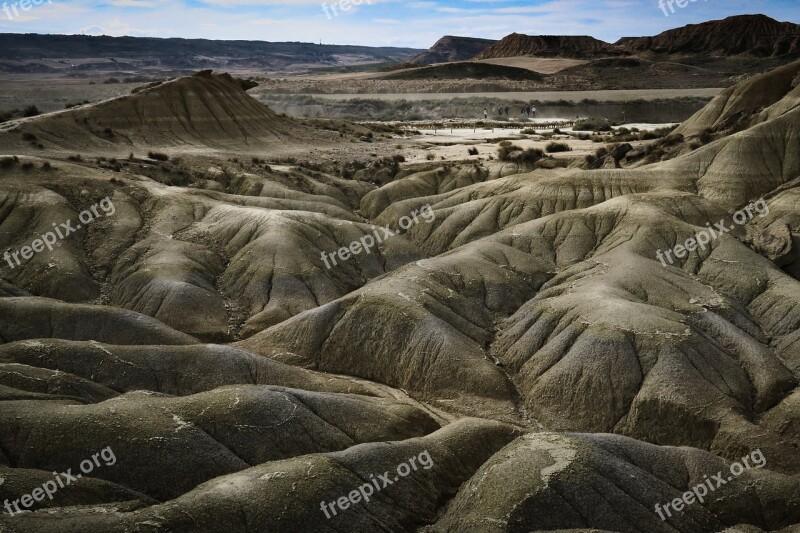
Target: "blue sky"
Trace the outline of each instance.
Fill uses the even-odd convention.
[[[777,19],[800,23],[800,0],[696,0],[666,16],[658,6],[659,0],[414,0],[360,0],[362,4],[343,11],[338,3],[345,0],[326,0],[327,16],[321,0],[108,0],[100,2],[85,0],[35,0],[43,3],[8,13],[0,12],[0,32],[129,35],[139,36],[315,42],[427,48],[445,34],[493,38],[500,38],[510,33],[588,35],[612,42],[623,36],[652,35],[671,28],[737,14],[762,13]],[[9,4],[18,4],[19,0],[0,0]]]

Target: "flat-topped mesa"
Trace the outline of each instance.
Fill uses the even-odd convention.
[[[540,35],[535,36],[513,33],[485,50],[474,57],[475,60],[525,56],[556,57],[582,59],[629,54],[613,45],[589,36]]]
[[[655,36],[625,37],[612,44],[588,36],[530,35],[513,33],[474,56],[475,60],[524,56],[555,57],[578,59],[590,59],[602,57],[651,53],[662,54],[706,54],[722,56],[745,55],[755,57],[769,57],[800,56],[800,25],[787,22],[780,22],[764,15],[741,15],[703,23],[689,25],[667,31]]]
[[[614,45],[631,53],[651,52],[673,54],[695,54],[702,53],[726,56],[735,55],[748,55],[758,57],[771,57],[791,55],[800,55],[800,25],[787,22],[780,22],[764,15],[742,15],[698,24],[694,24],[667,31],[653,37],[624,37]]]

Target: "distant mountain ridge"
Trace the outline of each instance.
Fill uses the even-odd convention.
[[[463,61],[471,58],[497,42],[496,40],[454,36],[444,36],[438,41],[427,51],[413,58],[410,62],[421,65],[427,65],[437,63]]]
[[[81,60],[104,61],[115,61],[124,69],[158,66],[162,68],[197,70],[209,68],[222,69],[253,68],[271,70],[280,70],[299,65],[318,67],[346,65],[352,63],[382,63],[406,61],[423,51],[419,49],[318,44],[298,42],[234,41],[199,39],[64,35],[12,34],[4,33],[0,35],[0,60],[29,62],[40,61],[68,60],[78,64]]]
[[[746,55],[756,57],[800,56],[800,25],[788,22],[780,22],[764,15],[740,15],[666,31],[654,37],[626,37],[612,44],[587,36],[535,36],[513,33],[475,55],[473,60],[504,58],[522,56],[555,57],[578,59],[591,59],[600,57],[633,55],[647,52],[669,54],[705,54],[725,56]]]

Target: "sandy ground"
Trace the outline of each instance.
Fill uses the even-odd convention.
[[[307,96],[336,100],[365,99],[388,100],[406,100],[410,101],[425,100],[450,100],[456,98],[469,98],[480,97],[511,100],[530,100],[540,102],[564,100],[572,102],[579,102],[585,99],[590,99],[605,102],[622,102],[640,99],[647,100],[687,97],[716,97],[723,89],[721,88],[698,88],[694,89],[627,90],[585,91],[548,91],[514,92],[449,93],[390,93],[382,94],[378,93],[370,94],[311,94]],[[257,93],[257,89],[250,91]]]

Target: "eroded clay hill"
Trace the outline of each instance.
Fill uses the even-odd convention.
[[[253,150],[290,142],[295,143],[306,136],[321,138],[321,132],[312,132],[276,114],[270,109],[247,95],[246,90],[255,85],[226,75],[215,75],[207,70],[193,76],[150,85],[142,88],[134,94],[25,120],[6,123],[0,131],[9,133],[0,136],[0,146],[11,153],[27,148],[32,139],[45,150],[69,150],[122,153],[127,149],[159,148],[164,149],[179,147],[183,150],[190,148],[200,151],[208,149]]]
[[[707,131],[712,133],[721,131],[726,132],[738,131],[779,117],[790,112],[800,106],[800,62],[796,62],[774,69],[764,74],[752,77],[724,91],[698,113],[679,126],[675,133],[687,136],[695,136]]]
[[[296,166],[193,155],[189,145],[180,157],[194,167],[135,158],[110,169],[107,161],[68,160],[56,150],[5,158],[0,168],[0,246],[15,250],[108,197],[115,208],[23,264],[0,262],[0,501],[17,499],[108,446],[117,458],[22,514],[0,513],[0,530],[17,532],[196,531],[423,531],[427,532],[574,531],[794,531],[800,524],[800,269],[797,265],[800,114],[792,81],[796,66],[741,83],[683,126],[687,137],[711,127],[716,140],[673,159],[630,169],[541,169],[498,162],[406,168],[385,185]],[[321,508],[407,460],[428,453],[431,464],[385,486],[373,498],[332,515]],[[765,459],[729,479],[702,501],[660,518],[655,507],[672,501],[758,451]],[[264,107],[241,103],[223,123],[249,125],[237,139],[292,137]],[[77,116],[97,116],[106,104],[129,110],[163,97],[158,89],[21,125],[41,133],[60,120],[86,135]],[[188,131],[173,126],[190,117],[170,98],[161,117],[141,117],[134,130],[146,141]],[[379,225],[392,232],[366,252],[332,264],[323,255],[374,235]],[[719,222],[733,228],[667,263],[658,258]],[[748,114],[736,129],[715,128],[728,112]],[[232,80],[202,77],[200,85],[215,84],[242,99]],[[417,212],[419,223],[402,232],[399,220]],[[735,224],[733,214],[747,205],[754,216]],[[203,97],[207,110],[223,105],[208,95]]]

